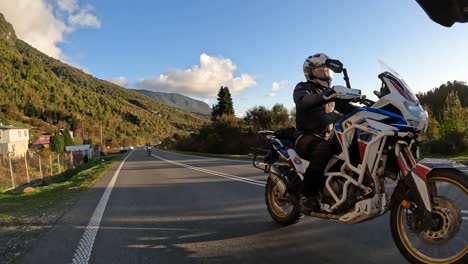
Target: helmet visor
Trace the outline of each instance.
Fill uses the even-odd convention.
[[[312,70],[312,75],[319,79],[327,81],[331,81],[333,78],[333,71],[324,65],[323,66],[315,67]]]

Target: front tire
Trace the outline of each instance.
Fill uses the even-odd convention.
[[[468,230],[468,221],[461,215],[468,210],[466,197],[468,194],[468,178],[459,172],[454,170],[433,170],[427,176],[427,184],[433,198],[433,218],[439,224],[431,229],[417,232],[409,230],[407,220],[411,213],[399,203],[394,205],[391,210],[390,219],[391,232],[396,245],[402,255],[411,263],[429,263],[433,264],[452,263],[468,263],[468,247],[466,242]],[[439,189],[451,187],[455,187],[453,191],[444,191]],[[457,199],[452,198],[451,195],[457,195]],[[455,253],[449,253],[455,250]]]

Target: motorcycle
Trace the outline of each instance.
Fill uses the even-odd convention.
[[[152,147],[151,146],[147,146],[147,150],[146,148],[147,154],[149,156],[151,156],[152,152]]]
[[[466,197],[468,190],[468,168],[460,164],[445,160],[426,159],[416,162],[418,137],[427,129],[428,117],[414,93],[400,76],[392,70],[387,70],[378,75],[382,84],[380,90],[373,93],[379,98],[376,102],[367,99],[362,95],[360,90],[351,88],[347,72],[339,60],[328,60],[326,66],[336,73],[343,73],[346,86],[333,86],[333,97],[352,100],[361,106],[335,123],[333,135],[343,151],[329,161],[324,173],[325,185],[320,192],[320,211],[302,212],[299,205],[299,190],[309,163],[314,161],[299,156],[294,149],[295,138],[292,132],[284,129],[276,131],[258,131],[269,143],[269,149],[258,149],[266,154],[263,161],[258,161],[258,151],[254,156],[253,165],[268,174],[265,193],[265,199],[268,211],[274,221],[285,226],[297,223],[304,214],[314,217],[336,221],[345,224],[355,224],[370,220],[390,211],[390,227],[393,239],[401,254],[411,263],[468,263],[467,250],[468,201]]]

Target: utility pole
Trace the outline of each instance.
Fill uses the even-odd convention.
[[[11,160],[12,152],[9,151],[8,153],[8,157],[9,161],[10,173],[12,182],[12,186],[14,190],[15,188],[14,174],[13,173]]]
[[[102,151],[103,153],[102,147],[103,149],[102,138],[102,120],[100,123],[100,150],[99,154],[100,160],[102,160],[101,153]]]

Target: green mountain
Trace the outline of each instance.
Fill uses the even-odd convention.
[[[180,109],[159,103],[139,93],[96,78],[80,70],[61,62],[42,53],[16,37],[13,27],[0,15],[0,118],[3,123],[22,123],[33,127],[32,134],[39,134],[43,132],[51,132],[60,126],[73,129],[76,140],[89,139],[96,143],[100,137],[100,130],[102,126],[104,140],[107,145],[136,144],[160,140],[180,130],[194,130],[209,120]]]
[[[204,115],[211,115],[211,109],[207,103],[197,100],[191,98],[180,94],[174,93],[170,93],[154,92],[146,90],[133,90],[145,95],[159,102],[179,108],[187,111]]]

